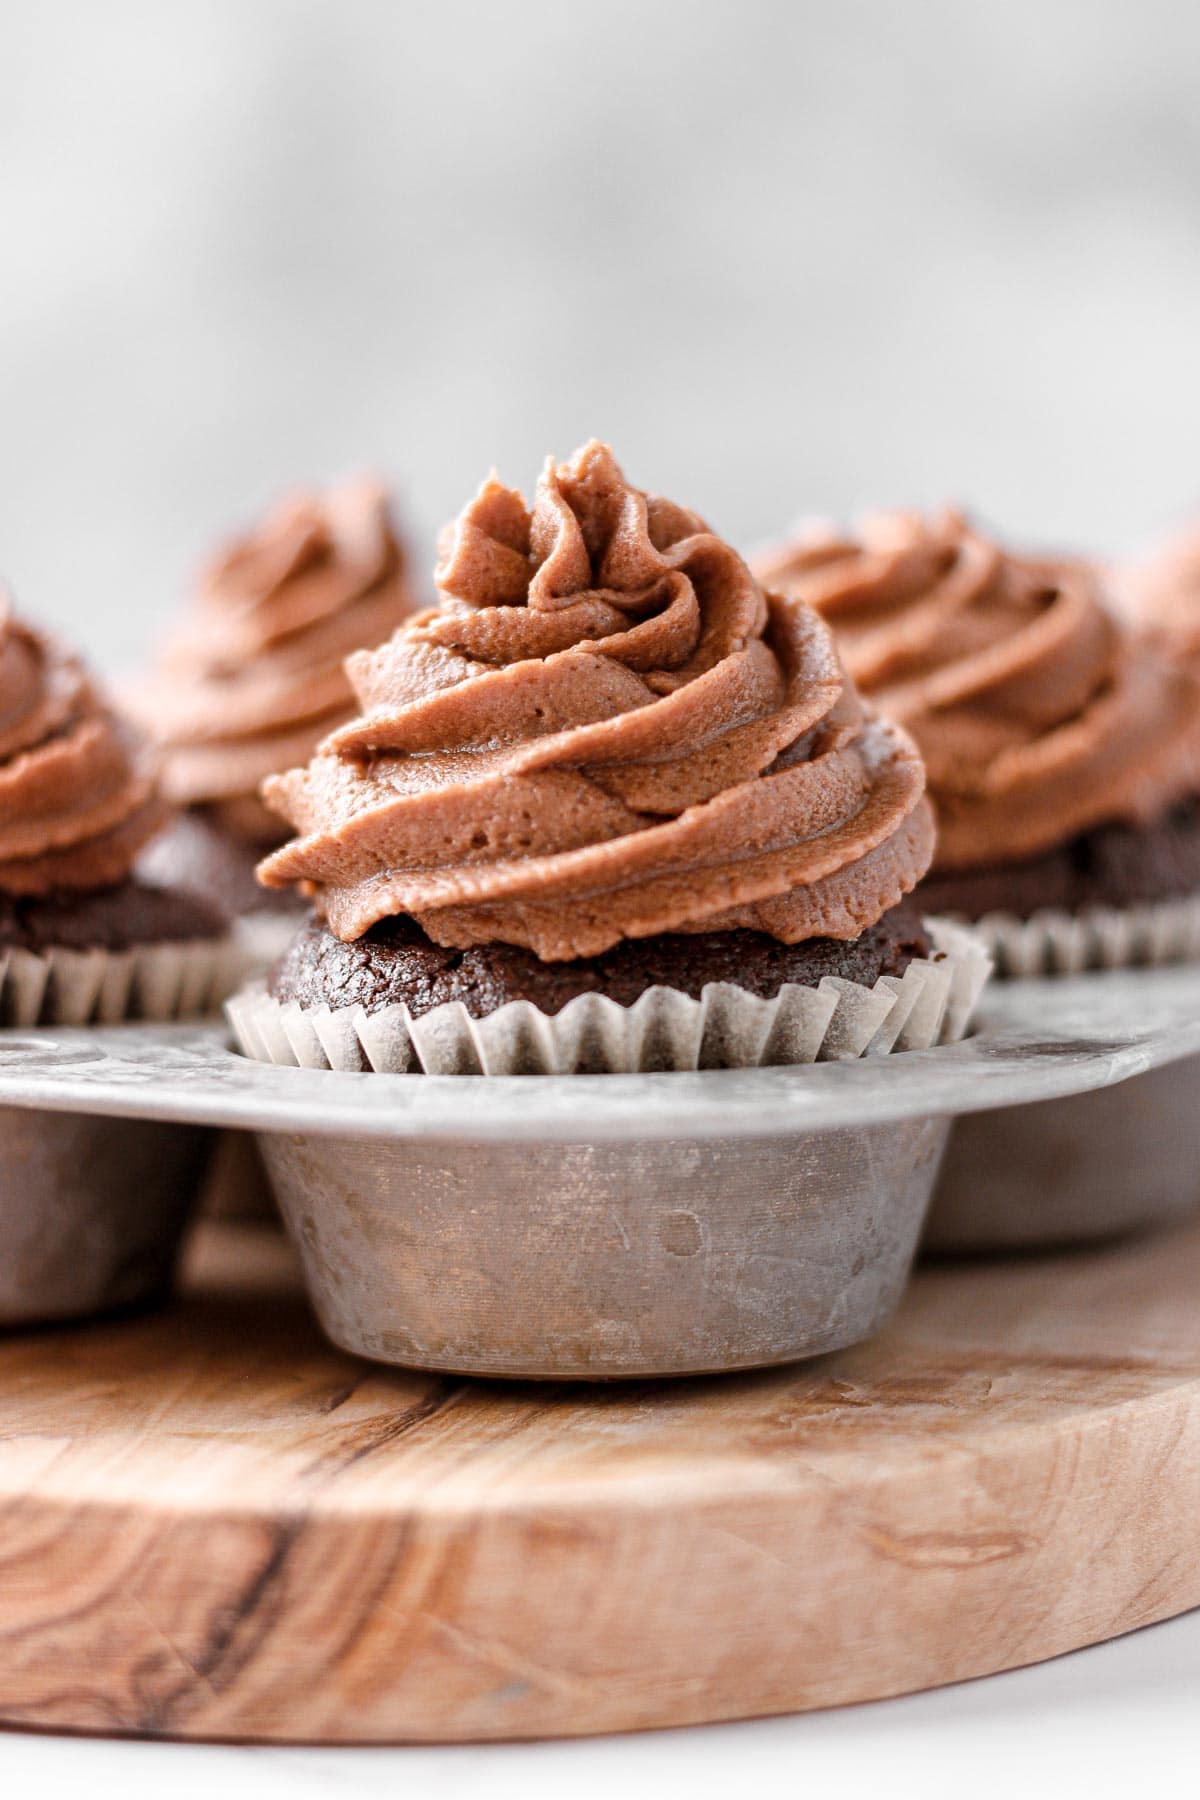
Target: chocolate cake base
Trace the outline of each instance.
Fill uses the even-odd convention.
[[[253,843],[236,837],[210,818],[203,808],[192,808],[178,817],[152,841],[139,859],[138,873],[149,880],[209,895],[232,918],[266,912],[295,912],[297,920],[309,910],[309,901],[294,890],[266,890],[258,884],[254,872],[257,864],[273,846]]]
[[[1045,908],[1076,912],[1092,907],[1123,908],[1200,893],[1200,798],[1189,798],[1152,826],[1109,825],[1087,833],[1052,851],[1026,861],[962,871],[933,872],[916,892],[925,913],[952,913],[973,921],[998,910],[1024,919]]]
[[[279,1002],[335,1008],[359,1005],[369,1014],[402,1002],[416,1018],[447,1002],[461,1002],[472,1016],[481,1019],[510,1001],[527,1000],[551,1016],[580,994],[599,993],[628,1006],[650,987],[669,986],[697,998],[708,982],[729,982],[766,999],[788,983],[815,986],[826,976],[838,976],[869,987],[882,975],[900,975],[912,960],[930,955],[932,947],[917,910],[907,902],[895,908],[855,940],[812,939],[789,946],[759,932],[736,930],[698,934],[668,934],[625,942],[600,955],[568,962],[544,963],[528,949],[497,943],[456,950],[435,945],[416,923],[404,917],[383,922],[355,942],[341,943],[317,916],[311,918],[271,973],[268,990]]]
[[[42,896],[13,896],[0,894],[0,949],[20,948],[41,955],[54,948],[77,950],[100,949],[119,951],[146,944],[187,941],[222,936],[229,926],[223,911],[196,895],[131,879],[110,888],[88,892],[58,891]]]

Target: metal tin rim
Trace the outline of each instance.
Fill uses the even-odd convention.
[[[985,995],[976,1032],[958,1044],[853,1062],[674,1074],[484,1077],[354,1074],[275,1067],[251,1062],[230,1050],[224,1024],[108,1027],[70,1031],[0,1032],[0,1104],[279,1131],[303,1130],[330,1135],[485,1142],[569,1141],[584,1134],[598,1143],[650,1138],[805,1134],[828,1127],[934,1114],[978,1112],[1102,1088],[1200,1050],[1200,964],[994,985]]]

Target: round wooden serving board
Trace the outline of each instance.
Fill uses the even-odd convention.
[[[790,1370],[673,1384],[531,1389],[405,1374],[358,1363],[323,1344],[299,1296],[286,1246],[263,1229],[207,1226],[180,1302],[154,1317],[0,1339],[0,1719],[16,1724],[183,1736],[323,1740],[500,1738],[677,1724],[867,1700],[1027,1663],[1140,1626],[1200,1603],[1200,1223],[1166,1236],[1068,1257],[932,1268],[920,1274],[897,1323],[871,1345]]]

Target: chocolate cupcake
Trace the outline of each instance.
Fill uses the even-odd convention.
[[[349,651],[381,642],[412,609],[402,552],[384,490],[364,480],[327,493],[298,495],[283,503],[255,530],[232,544],[200,578],[191,608],[150,676],[130,686],[125,703],[159,748],[162,792],[182,815],[153,847],[143,866],[153,877],[187,882],[215,895],[236,917],[304,909],[294,894],[264,891],[253,878],[256,861],[287,834],[257,797],[260,781],[307,757],[321,738],[355,711],[343,664]]]
[[[7,599],[0,597],[0,1022],[28,1027],[41,1023],[80,1024],[138,1016],[162,1019],[201,1011],[223,998],[231,968],[225,916],[210,901],[186,890],[153,883],[133,873],[137,858],[170,816],[156,788],[151,754],[130,726],[105,702],[78,658],[14,617]]]
[[[532,504],[491,478],[444,537],[437,608],[410,619],[380,649],[350,657],[347,667],[362,715],[329,735],[308,765],[264,783],[264,797],[299,833],[259,867],[270,888],[301,885],[315,898],[315,918],[273,972],[268,993],[241,997],[230,1013],[250,1054],[352,1067],[501,1071],[672,1067],[807,1059],[924,1043],[961,1030],[979,981],[980,959],[940,949],[904,901],[929,864],[934,836],[920,757],[905,732],[865,711],[839,663],[828,630],[807,606],[764,592],[737,553],[688,510],[631,487],[605,446],[592,442],[561,467],[548,462]]]
[[[911,732],[924,756],[939,826],[935,862],[918,895],[926,910],[965,917],[982,929],[1003,972],[1026,974],[1169,960],[1200,951],[1200,672],[1171,664],[1126,627],[1106,604],[1097,575],[1080,561],[1039,561],[1007,554],[953,512],[932,519],[893,513],[867,519],[852,536],[816,529],[755,560],[761,579],[815,608],[832,628],[845,664],[863,693]]]

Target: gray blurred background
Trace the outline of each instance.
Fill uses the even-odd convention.
[[[26,609],[68,627],[111,669],[137,660],[211,543],[292,485],[376,466],[396,479],[422,572],[437,528],[490,468],[530,488],[542,459],[594,433],[610,437],[633,479],[695,507],[743,545],[768,536],[798,513],[959,497],[1018,539],[1111,549],[1135,540],[1200,502],[1200,8],[1147,0],[776,0],[372,4],[367,0],[12,4],[0,5],[0,561]]]

